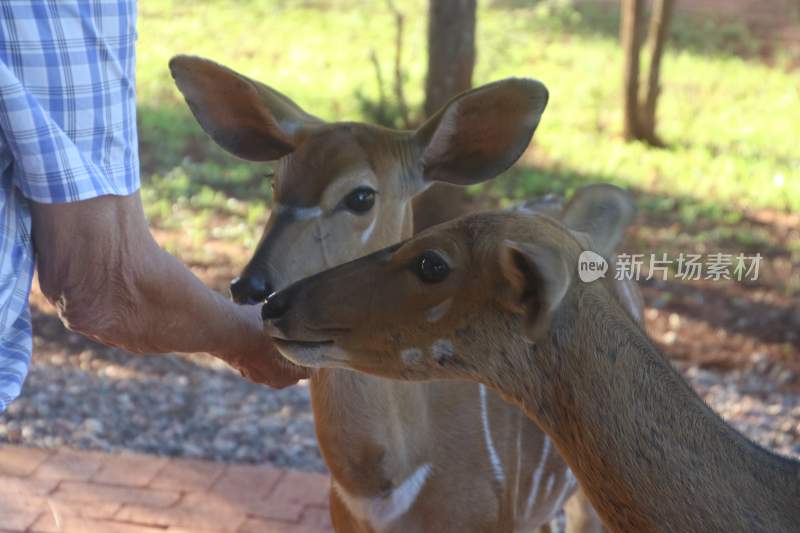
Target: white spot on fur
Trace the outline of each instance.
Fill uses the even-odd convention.
[[[481,383],[479,387],[481,406],[481,418],[483,427],[485,442],[494,475],[497,482],[503,484],[505,480],[505,476],[504,469],[494,444],[489,424],[487,403],[485,386]]]
[[[362,244],[367,243],[371,236],[375,228],[377,220],[377,216],[375,216],[370,224],[367,228],[362,234],[361,239]]]
[[[452,303],[452,299],[448,298],[439,304],[429,309],[426,313],[426,320],[431,323],[437,322],[439,320],[448,312],[450,308]]]
[[[431,463],[425,463],[419,467],[399,485],[386,495],[372,497],[354,496],[350,494],[335,481],[332,484],[333,488],[353,515],[367,522],[377,532],[385,530],[396,520],[404,514],[411,508],[424,487],[431,470]]]
[[[454,349],[453,345],[451,341],[447,339],[439,339],[434,342],[431,347],[432,356],[436,362],[441,362],[446,359],[450,357],[454,354]]]
[[[422,352],[417,348],[410,348],[402,350],[401,354],[401,358],[404,364],[409,365],[413,364],[418,362],[422,356]]]

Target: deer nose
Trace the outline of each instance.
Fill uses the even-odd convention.
[[[272,291],[267,282],[262,278],[258,276],[242,276],[232,280],[230,284],[230,292],[233,300],[238,304],[250,305],[263,302]]]
[[[270,296],[262,307],[261,312],[262,319],[265,321],[274,321],[281,318],[285,314],[289,307],[289,300],[285,292],[283,291],[270,295]]]

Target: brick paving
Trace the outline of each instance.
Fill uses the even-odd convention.
[[[47,450],[3,445],[0,449],[0,533],[37,532],[90,533],[203,533],[224,532],[247,533],[329,533],[333,531],[329,520],[327,496],[329,481],[327,476],[253,465],[233,465],[204,461],[166,458],[137,454],[113,454],[65,449]]]

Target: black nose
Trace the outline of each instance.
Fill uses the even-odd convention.
[[[238,304],[257,304],[263,302],[269,295],[272,291],[267,282],[262,278],[258,276],[244,276],[233,279],[230,285],[230,292],[233,300]]]
[[[262,319],[266,321],[269,320],[276,320],[282,317],[287,311],[289,306],[289,302],[285,292],[282,291],[271,295],[267,301],[262,307],[261,312]]]

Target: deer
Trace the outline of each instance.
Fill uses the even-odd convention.
[[[624,308],[608,276],[584,282],[577,277],[582,252],[611,247],[619,231],[618,217],[611,212],[577,233],[548,215],[501,212],[470,215],[433,227],[402,243],[302,280],[270,297],[261,314],[280,352],[294,363],[315,368],[351,369],[386,378],[413,381],[468,380],[483,384],[517,406],[549,436],[578,479],[583,490],[609,530],[621,532],[795,532],[800,530],[800,462],[767,451],[733,429],[705,404],[648,337],[640,323]],[[431,323],[425,315],[449,301],[448,310]]]
[[[530,142],[548,100],[547,89],[538,81],[509,78],[459,95],[415,131],[398,131],[355,122],[327,123],[311,115],[278,91],[207,59],[180,55],[170,61],[171,74],[198,122],[216,143],[237,157],[252,161],[278,161],[273,183],[274,206],[253,257],[230,287],[233,300],[244,305],[261,304],[269,294],[302,278],[397,243],[413,235],[412,200],[434,182],[466,185],[494,178],[516,161]],[[312,374],[309,384],[319,446],[332,477],[330,508],[334,529],[343,532],[435,531],[439,532],[512,531],[546,524],[576,490],[574,478],[545,435],[516,408],[485,387],[471,383],[405,383],[334,369],[320,369]],[[570,531],[588,533],[600,529],[600,522],[586,500],[575,495],[567,504]],[[615,200],[596,193],[577,195],[563,211],[568,223],[580,224],[595,203]],[[642,314],[635,288],[627,287],[631,314]],[[445,305],[428,313],[432,322],[448,311]],[[547,206],[557,217],[563,206]]]

